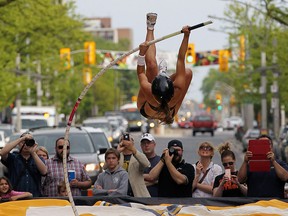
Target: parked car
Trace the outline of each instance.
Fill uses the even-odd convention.
[[[192,118],[188,118],[190,119],[186,119],[181,121],[181,119],[178,123],[178,125],[181,129],[182,128],[188,129],[193,127],[193,125]]]
[[[222,124],[223,130],[234,130],[234,129],[244,125],[242,118],[238,116],[230,116],[232,117],[225,118],[222,120]]]
[[[102,129],[90,127],[82,127],[83,130],[86,130],[89,134],[91,138],[94,145],[94,147],[98,153],[100,161],[101,168],[103,168],[105,161],[105,153],[107,150],[108,149],[112,147],[112,146]]]
[[[280,143],[283,139],[285,139],[286,136],[288,131],[288,125],[284,125],[286,126],[282,126],[280,129],[279,136]]]
[[[83,126],[87,127],[100,128],[103,130],[108,138],[108,139],[111,143],[113,140],[113,130],[111,125],[109,121],[106,117],[90,117],[92,118],[88,118],[82,122]]]
[[[212,134],[210,135],[214,137],[215,123],[214,119],[212,115],[204,114],[200,114],[195,116],[192,122],[193,124],[193,133],[192,131],[193,136],[196,136],[196,133],[201,132],[202,134],[207,132]]]
[[[0,149],[2,149],[5,145],[5,140],[4,131],[0,131]]]
[[[109,115],[111,116],[107,116],[107,118],[109,121],[114,120],[116,120],[118,122],[120,129],[121,132],[126,132],[128,128],[128,121],[121,115]]]
[[[99,154],[99,150],[94,146],[91,136],[88,131],[88,130],[81,127],[71,127],[69,133],[69,139],[71,147],[70,150],[70,155],[76,158],[82,162],[87,172],[91,178],[93,182],[97,179],[98,174],[102,171],[100,164]],[[55,156],[55,143],[58,138],[65,135],[65,128],[40,128],[38,129],[30,130],[30,131],[38,145],[43,146],[47,149],[49,153],[49,157]],[[15,138],[19,138],[19,134],[18,136]]]
[[[112,128],[112,139],[111,143],[112,143],[114,147],[117,147],[119,140],[122,135],[125,131],[122,130],[118,120],[115,118],[111,118],[107,117],[108,120]]]
[[[0,124],[0,131],[3,131],[4,132],[4,136],[7,137],[14,133],[15,131],[15,129],[13,125],[9,124],[2,124],[4,123]]]
[[[252,139],[257,139],[255,138],[259,137],[260,133],[260,129],[248,129],[242,138],[242,141],[243,151],[246,151],[248,146],[249,140]]]

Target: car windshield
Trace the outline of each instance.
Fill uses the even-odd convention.
[[[95,148],[96,149],[98,150],[102,148],[106,148],[106,149],[110,147],[107,139],[104,133],[91,132],[88,134],[90,134],[93,144]]]
[[[95,150],[88,134],[80,133],[72,133],[68,136],[71,144],[70,151],[71,154],[83,154],[88,153],[95,152]],[[37,142],[39,146],[43,146],[48,149],[49,155],[54,155],[55,153],[55,143],[58,138],[63,136],[65,134],[56,133],[54,134],[49,133],[45,134],[33,134],[33,136],[36,142]]]
[[[22,128],[25,129],[35,128],[44,127],[48,127],[47,121],[44,119],[22,119]]]

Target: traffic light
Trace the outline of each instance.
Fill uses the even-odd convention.
[[[90,65],[94,65],[96,62],[96,43],[92,41],[88,42],[85,42],[84,45],[85,53],[84,60],[85,64]]]
[[[245,37],[246,36],[242,35],[240,37],[240,44],[239,55],[240,69],[243,69],[241,70],[245,69],[245,63],[244,65],[245,57]]]
[[[71,63],[70,48],[61,48],[60,51],[60,57],[61,61],[63,64],[64,71],[65,70],[67,70],[71,68]]]
[[[84,68],[82,74],[83,72],[83,83],[86,85],[90,83],[92,79],[92,72],[91,68]]]
[[[186,63],[189,64],[195,64],[196,62],[196,58],[195,47],[194,43],[189,43],[188,46],[186,53]]]
[[[228,69],[229,54],[229,51],[227,50],[219,50],[219,71],[222,72],[228,72],[229,67]]]
[[[242,35],[240,37],[240,49],[239,56],[240,62],[244,62],[245,60],[245,37],[246,36]]]
[[[216,100],[217,110],[220,110],[218,111],[222,110],[222,95],[218,93],[216,95]]]

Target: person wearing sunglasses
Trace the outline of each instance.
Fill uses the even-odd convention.
[[[64,180],[63,163],[63,154],[65,141],[64,137],[61,137],[56,140],[55,145],[55,150],[56,154],[53,157],[46,160],[46,164],[48,171],[48,173],[45,179],[43,186],[43,195],[50,197],[54,197],[59,196],[58,189],[58,185]],[[75,176],[73,179],[69,179],[70,183],[71,191],[73,196],[81,196],[81,190],[90,188],[92,182],[89,176],[85,170],[84,166],[79,160],[75,158],[70,156],[70,142],[71,141],[67,140],[67,168],[70,172],[70,170],[74,170]]]
[[[214,164],[212,160],[214,155],[214,146],[209,142],[205,141],[199,145],[198,154],[200,157],[199,161],[194,164],[193,164],[195,171],[195,177],[193,183],[193,190],[192,197],[211,197],[213,196],[212,191],[213,186],[215,177],[221,174],[222,172],[222,168],[218,164]]]
[[[218,197],[242,197],[247,195],[247,187],[244,185],[239,183],[238,179],[237,174],[238,173],[235,166],[236,158],[234,153],[230,148],[230,144],[231,143],[227,142],[219,146],[218,150],[221,156],[221,158],[222,164],[225,170],[225,172],[220,175],[218,175],[215,179],[213,187],[213,196]]]

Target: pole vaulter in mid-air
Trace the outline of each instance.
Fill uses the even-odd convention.
[[[177,113],[180,107],[188,89],[192,78],[192,70],[185,67],[185,57],[188,45],[190,31],[188,26],[181,28],[184,35],[181,45],[179,49],[176,67],[176,72],[169,77],[167,73],[167,65],[165,60],[160,63],[158,68],[156,57],[156,48],[155,44],[149,45],[149,41],[154,40],[154,27],[156,23],[157,15],[156,13],[147,13],[147,26],[146,41],[139,46],[139,53],[137,65],[137,71],[140,87],[138,95],[137,104],[139,110],[142,115],[147,118],[160,120],[160,122],[167,124],[173,123],[174,117]],[[145,69],[145,64],[146,66],[146,72]]]
[[[190,31],[207,25],[213,23],[209,21],[189,27],[187,26],[180,31],[175,32],[154,40],[153,30],[156,22],[157,14],[153,13],[149,13],[147,16],[147,31],[146,42],[142,43],[139,47],[133,49],[122,55],[114,60],[93,77],[90,83],[83,90],[77,100],[70,114],[65,133],[65,142],[63,152],[63,159],[64,179],[72,209],[75,216],[79,215],[74,202],[69,183],[67,167],[67,145],[69,137],[69,131],[75,114],[82,100],[90,88],[96,81],[107,70],[126,57],[140,50],[138,58],[138,62],[137,71],[140,85],[140,89],[138,97],[138,108],[145,117],[157,119],[165,123],[172,123],[173,119],[181,105],[192,79],[192,70],[185,70],[185,64],[184,62]],[[176,73],[169,77],[165,73],[166,69],[164,63],[160,64],[162,67],[158,75],[158,67],[155,58],[156,54],[155,43],[175,36],[180,34],[185,33],[180,47],[176,69]],[[147,67],[146,74],[145,76],[145,59]],[[155,65],[150,69],[150,62]]]

